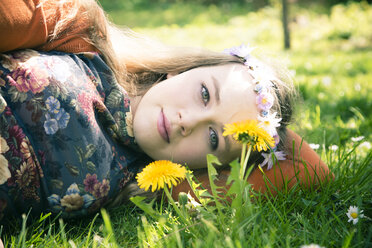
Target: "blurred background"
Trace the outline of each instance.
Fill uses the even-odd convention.
[[[193,0],[99,0],[113,22],[122,27],[128,27],[138,32],[172,45],[188,46],[199,46],[219,51],[232,46],[248,43],[252,46],[257,46],[259,51],[272,57],[278,62],[288,67],[294,78],[297,87],[303,100],[298,104],[296,114],[292,128],[304,135],[309,142],[322,144],[326,147],[333,145],[348,146],[352,137],[364,136],[364,150],[371,150],[372,116],[372,12],[371,1],[320,0]],[[286,3],[288,35],[290,48],[284,50],[283,3]]]

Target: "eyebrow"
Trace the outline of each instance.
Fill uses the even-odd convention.
[[[217,79],[213,76],[212,75],[212,79],[215,90],[215,98],[218,106],[220,103],[220,90]]]

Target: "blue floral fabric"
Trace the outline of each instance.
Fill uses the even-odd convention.
[[[34,215],[38,215],[42,212],[60,213],[62,217],[76,217],[94,213],[116,195],[137,172],[138,161],[143,155],[139,150],[132,136],[130,104],[127,93],[115,80],[111,71],[100,57],[94,53],[76,54],[69,54],[57,52],[42,53],[31,50],[24,50],[0,55],[0,221],[5,216],[19,216],[23,213]]]

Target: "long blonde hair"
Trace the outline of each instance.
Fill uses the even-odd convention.
[[[178,73],[189,70],[196,67],[224,64],[232,62],[237,63],[241,63],[237,58],[220,53],[198,48],[168,46],[156,41],[140,35],[127,28],[120,28],[110,22],[100,5],[94,0],[58,0],[56,5],[58,9],[57,13],[64,18],[57,21],[54,30],[50,33],[49,41],[57,40],[62,36],[72,31],[71,27],[75,28],[72,24],[79,18],[84,20],[85,23],[89,23],[89,27],[81,29],[80,36],[99,50],[108,65],[114,73],[118,81],[128,92],[136,95],[141,94],[162,78],[168,73]],[[56,9],[46,11],[47,20],[51,20],[55,17]],[[49,3],[44,0],[44,5]]]
[[[58,6],[60,14],[65,17],[57,22],[54,29],[49,38],[50,41],[57,39],[61,36],[69,32],[72,23],[78,18],[84,18],[85,22],[89,23],[89,28],[82,29],[80,36],[95,47],[101,54],[104,58],[107,64],[112,70],[119,84],[132,96],[139,95],[143,95],[150,87],[166,78],[167,73],[177,74],[197,67],[204,66],[222,65],[229,63],[238,63],[243,64],[243,61],[236,57],[222,53],[199,48],[167,46],[161,43],[140,35],[128,29],[119,28],[110,22],[102,8],[95,0],[58,0]],[[275,85],[274,90],[276,99],[273,108],[279,114],[282,119],[280,128],[278,132],[283,142],[285,138],[285,129],[291,120],[293,100],[295,96],[291,77],[289,75],[288,71],[280,66],[270,66],[276,73],[277,79],[273,81]],[[53,17],[54,11],[46,12],[47,20]],[[139,192],[137,187],[132,188],[128,191]],[[124,197],[122,192],[120,199]]]

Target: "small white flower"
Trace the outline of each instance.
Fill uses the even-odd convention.
[[[331,145],[333,146],[329,146],[329,150],[330,148],[333,152],[334,151],[338,150],[338,146],[336,145]]]
[[[315,150],[319,149],[320,145],[318,144],[310,143],[309,146],[314,150]]]
[[[229,48],[230,49],[225,49],[224,52],[228,54],[237,56],[243,58],[248,59],[246,58],[250,57],[251,52],[255,49],[254,47],[250,47],[248,43],[247,45],[242,44],[242,45]]]
[[[274,153],[274,157],[273,159],[272,153],[261,153],[262,155],[265,159],[260,166],[261,167],[265,166],[267,163],[267,169],[270,170],[272,168],[273,164],[277,162],[278,161],[287,159],[285,158],[286,154],[282,151],[275,151]]]
[[[95,234],[93,238],[93,242],[99,244],[97,245],[102,245],[104,240],[102,237],[97,234]]]
[[[348,222],[350,222],[352,221],[354,225],[358,223],[359,218],[363,218],[364,217],[363,210],[359,211],[358,207],[354,206],[350,206],[347,213],[345,214],[347,215],[349,219]]]
[[[359,137],[353,137],[350,139],[354,142],[358,142],[364,139],[366,137],[362,136],[357,136]]]
[[[190,209],[191,208],[196,208],[202,205],[196,201],[191,195],[190,193],[187,193],[188,200],[188,204],[187,202],[186,207]]]
[[[317,244],[310,244],[308,245],[303,245],[299,248],[325,248],[323,247],[322,247]]]
[[[260,114],[257,118],[261,123],[260,122],[261,127],[265,129],[271,136],[275,136],[277,133],[276,128],[280,126],[280,121],[283,119],[279,118],[276,118],[276,116],[277,112],[273,112],[275,113],[269,114],[266,116],[260,116]]]
[[[363,148],[367,148],[365,149],[368,150],[372,148],[371,143],[367,141],[365,141],[361,143],[359,147],[363,149]]]

